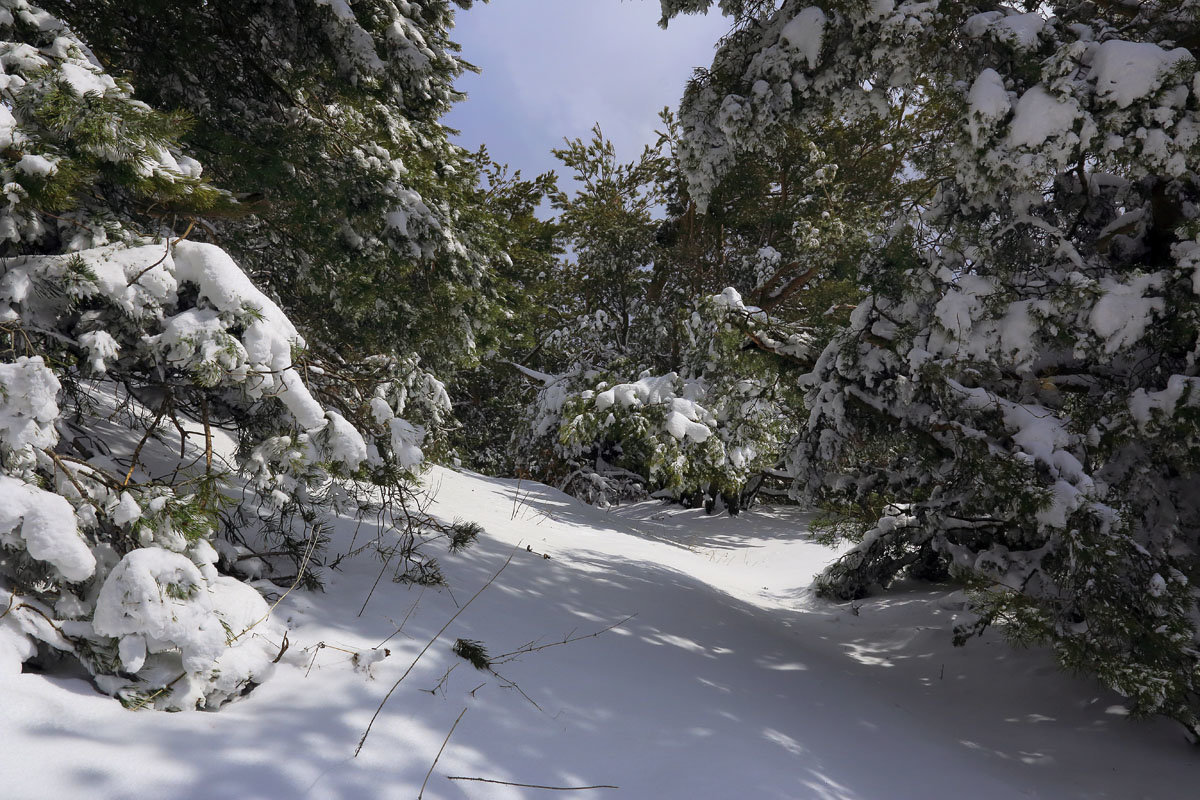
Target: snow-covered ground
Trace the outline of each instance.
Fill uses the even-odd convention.
[[[616,785],[566,796],[649,798],[814,798],[818,800],[897,800],[901,798],[1194,798],[1200,759],[1171,722],[1129,722],[1115,697],[1088,681],[1061,675],[1043,651],[1015,651],[991,635],[957,650],[949,645],[954,606],[921,588],[904,588],[853,607],[814,600],[805,587],[833,553],[809,540],[803,514],[790,510],[716,518],[650,503],[605,513],[543,486],[434,469],[428,480],[435,515],[479,521],[487,531],[471,551],[441,558],[451,590],[423,589],[382,581],[359,616],[380,562],[364,554],[325,574],[325,594],[291,593],[275,612],[288,625],[290,646],[271,680],[219,713],[130,712],[82,680],[27,674],[0,677],[0,796],[9,800],[44,798],[162,798],[190,800],[305,798],[416,798],[448,731],[463,714],[427,781],[425,798],[522,798],[561,794],[489,783],[448,780],[449,775],[553,786]],[[631,615],[637,615],[602,635],[532,652],[483,674],[449,651],[456,638],[480,640],[493,655],[601,630]],[[512,555],[512,561],[423,657],[387,702],[357,759],[353,751],[380,701],[430,639]],[[403,631],[384,644],[391,654],[364,669],[372,651],[403,623]],[[349,523],[336,536],[331,551],[349,546]]]

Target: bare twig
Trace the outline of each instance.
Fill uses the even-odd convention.
[[[201,404],[202,418],[202,424],[204,429],[205,441],[205,452],[206,476],[211,476],[213,456],[212,435],[209,417],[209,405],[207,396],[203,396]]]
[[[314,527],[294,580],[287,590],[282,593],[272,604],[264,615],[235,636],[232,641],[236,642],[248,632],[270,617],[279,604],[298,586],[305,576],[309,563],[315,551],[319,537],[318,529]]]
[[[412,671],[423,656],[449,627],[499,576],[509,564],[517,551],[519,544],[513,550],[501,566],[475,594],[452,616],[421,650],[407,669],[388,691],[375,711],[354,752],[355,758],[360,753],[376,719],[382,711],[387,701],[399,685]]]
[[[381,647],[397,635],[401,633],[407,622],[416,609],[425,591],[426,587],[422,586],[421,590],[417,598],[395,631],[379,643],[374,649]]]
[[[170,248],[187,238],[195,227],[196,220],[192,219],[189,223],[184,233],[173,241],[168,238],[164,254],[160,259],[140,271],[134,276],[128,280],[127,285],[131,286],[136,283],[146,274],[164,262],[170,254]]]
[[[132,455],[129,469],[124,479],[123,486],[127,486],[132,478],[134,472],[141,452],[148,439],[157,428],[167,409],[168,403],[165,399],[154,420],[148,428],[136,447]]]
[[[450,665],[433,689],[426,690],[422,690],[436,696],[437,692],[443,687],[453,671],[462,662],[458,662]]]
[[[67,467],[58,454],[54,452],[51,448],[47,447],[42,450],[50,456],[54,463],[64,474],[72,485],[80,495],[82,500],[90,504],[103,516],[105,512],[101,507],[84,489],[72,471]]]
[[[286,651],[289,649],[290,643],[287,632],[285,630],[280,649],[277,655],[272,661],[272,663],[279,663]]]
[[[456,776],[447,776],[447,780],[458,781],[468,781],[511,786],[516,787],[560,791],[576,791],[600,789],[620,789],[614,785],[597,785],[570,787],[530,784],[474,777]]]
[[[127,281],[127,286],[131,286],[138,282],[143,276],[166,261],[170,253],[170,245],[169,240],[165,247],[164,253],[160,259],[141,270]]]
[[[602,629],[592,633],[573,636],[569,634],[562,639],[536,646],[532,643],[523,646],[511,652],[499,655],[492,659],[494,663],[504,663],[524,654],[536,652],[552,647],[559,646],[590,638],[594,638],[623,625],[637,615],[631,614],[625,618]]]
[[[504,676],[494,669],[489,667],[488,671],[502,681],[502,688],[514,689],[537,710],[547,716],[551,716],[514,681]]]
[[[395,555],[403,545],[403,542],[397,544],[396,548],[387,554],[376,578],[366,596],[357,616],[361,617],[365,611],[365,609],[377,587]]]
[[[456,720],[445,738],[426,775],[419,792],[417,800],[422,800],[424,791],[431,775],[452,734],[468,709],[464,708]]]

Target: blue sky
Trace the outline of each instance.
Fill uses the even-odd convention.
[[[715,14],[678,18],[665,31],[656,25],[661,13],[657,0],[494,0],[460,12],[452,37],[462,45],[464,59],[482,68],[482,75],[465,74],[457,85],[470,96],[447,116],[446,123],[462,132],[457,141],[471,150],[486,142],[493,158],[531,175],[558,166],[549,149],[560,146],[564,137],[588,136],[592,124],[599,121],[622,159],[631,160],[644,144],[653,144],[658,112],[664,106],[676,106],[694,67],[710,65],[716,40],[728,30],[728,21]]]

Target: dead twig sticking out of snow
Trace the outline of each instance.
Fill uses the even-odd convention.
[[[439,680],[437,684],[431,689],[424,689],[420,690],[436,696],[437,692],[442,689],[442,688],[448,680],[451,674],[458,665],[458,663],[454,663],[449,667]]]
[[[468,781],[511,786],[516,787],[560,791],[578,791],[600,789],[620,789],[614,785],[597,785],[570,787],[519,783],[485,778],[458,776],[447,776],[447,780],[458,781]]]
[[[454,731],[468,709],[464,707],[445,738],[426,775],[419,792],[417,800],[423,800],[423,794],[429,779],[448,742]]]
[[[563,645],[589,638],[595,638],[609,631],[616,629],[638,615],[632,614],[623,619],[597,631],[576,636],[573,631],[559,640],[538,645],[531,642],[513,651],[496,656],[492,659],[492,663],[504,663],[525,654],[536,652],[549,648]]]
[[[381,647],[393,638],[401,633],[407,622],[416,609],[427,587],[423,586],[417,598],[406,614],[404,618],[393,633],[380,642],[374,649]]]
[[[314,527],[299,565],[297,574],[291,585],[274,601],[265,614],[231,639],[231,643],[237,641],[247,633],[269,618],[274,611],[279,605],[301,582],[305,575],[312,557],[317,547],[319,530]]]
[[[405,678],[409,675],[423,656],[449,627],[499,576],[511,562],[519,548],[519,544],[513,550],[502,565],[474,595],[452,616],[421,650],[407,669],[393,685],[381,701],[371,718],[354,752],[355,758],[360,753],[376,719],[382,711],[387,701]]]
[[[500,679],[502,688],[515,690],[541,713],[551,716],[514,681],[498,672],[494,665],[510,662],[525,654],[537,652],[553,647],[568,644],[588,638],[595,638],[624,624],[637,615],[634,614],[593,633],[578,635],[572,630],[560,640],[538,644],[537,640],[531,641],[513,651],[494,657],[489,657],[481,642],[459,639],[455,644],[453,652],[480,670],[485,671]],[[433,690],[424,690],[434,694],[443,686],[456,664],[451,666]],[[471,692],[481,689],[482,685]]]
[[[556,719],[561,715],[562,711],[552,716],[534,700],[514,681],[502,675],[493,668],[489,668],[488,671],[501,680],[501,688],[512,689],[518,693],[536,709],[541,713],[552,719]]]

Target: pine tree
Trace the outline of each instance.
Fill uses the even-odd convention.
[[[646,148],[635,162],[621,164],[597,125],[590,141],[573,140],[556,153],[574,174],[578,194],[558,194],[559,224],[575,256],[556,273],[555,311],[559,326],[542,339],[535,361],[525,360],[526,374],[541,380],[540,391],[513,445],[518,467],[590,501],[605,504],[654,492],[659,496],[737,510],[743,503],[746,486],[774,466],[794,427],[796,393],[778,374],[811,361],[812,338],[806,331],[745,304],[735,289],[722,290],[724,277],[749,275],[748,288],[759,284],[754,269],[726,269],[727,259],[741,264],[735,236],[713,235],[735,216],[732,212],[718,223],[690,209],[688,220],[661,219],[661,205],[669,196],[674,206],[686,205],[674,197],[682,185],[673,157],[672,117],[664,113],[665,131],[656,148]],[[767,347],[771,358],[755,356]]]
[[[970,582],[979,623],[960,630],[960,641],[987,624],[1000,624],[1019,641],[1048,641],[1067,668],[1091,671],[1128,698],[1135,714],[1166,713],[1200,734],[1200,650],[1196,622],[1200,511],[1195,502],[1197,295],[1200,81],[1196,68],[1200,5],[1192,0],[1153,2],[960,3],[834,2],[721,3],[741,24],[716,56],[720,79],[692,85],[682,111],[688,181],[697,197],[708,196],[742,153],[773,150],[788,126],[817,129],[832,115],[843,120],[883,119],[902,104],[923,141],[906,156],[905,171],[933,182],[938,190],[880,237],[861,261],[860,280],[869,292],[822,355],[812,375],[807,425],[790,460],[804,490],[837,507],[830,527],[859,543],[823,576],[820,588],[834,597],[857,597],[905,572],[928,576],[952,574]],[[664,0],[666,16],[706,9],[711,3]]]
[[[528,180],[504,167],[490,163],[483,171],[488,212],[500,220],[499,239],[505,255],[491,273],[494,301],[490,307],[491,316],[480,327],[477,343],[478,363],[457,372],[449,384],[457,426],[451,434],[455,453],[466,466],[488,474],[511,475],[517,471],[517,455],[511,446],[514,432],[523,425],[535,391],[515,365],[542,366],[547,359],[547,339],[561,324],[562,300],[570,295],[558,261],[563,252],[561,224],[555,219],[542,219],[538,206],[556,191],[556,177],[551,171]]]
[[[211,178],[240,197],[243,214],[210,218],[194,236],[220,242],[255,278],[263,281],[309,334],[310,346],[351,370],[361,357],[375,354],[420,355],[423,364],[445,378],[471,358],[480,327],[490,317],[491,271],[503,263],[499,226],[479,185],[484,161],[452,144],[440,119],[461,96],[452,83],[468,66],[449,37],[455,6],[470,7],[469,0],[412,3],[395,0],[273,0],[194,2],[187,0],[51,0],[46,5],[78,30],[107,69],[129,77],[152,106],[186,112],[196,121],[183,143],[203,155]]]
[[[163,114],[134,97],[131,85],[105,71],[66,24],[25,0],[0,0],[0,62],[4,67],[0,124],[0,161],[5,187],[0,213],[4,262],[0,267],[0,588],[9,598],[0,620],[0,669],[17,670],[28,660],[72,659],[92,674],[97,686],[133,707],[180,709],[218,706],[266,679],[280,642],[263,597],[238,578],[274,576],[284,557],[249,558],[267,549],[292,552],[302,580],[318,558],[328,512],[344,506],[367,509],[407,491],[424,458],[418,420],[446,414],[449,402],[437,381],[385,358],[365,362],[352,381],[312,355],[294,324],[221,247],[188,238],[209,219],[236,218],[245,207],[209,181],[179,142],[190,120],[180,113]],[[380,533],[421,576],[437,576],[435,568],[412,552],[421,519],[407,519],[403,530]],[[226,433],[237,439],[239,465],[226,464],[213,441]]]

